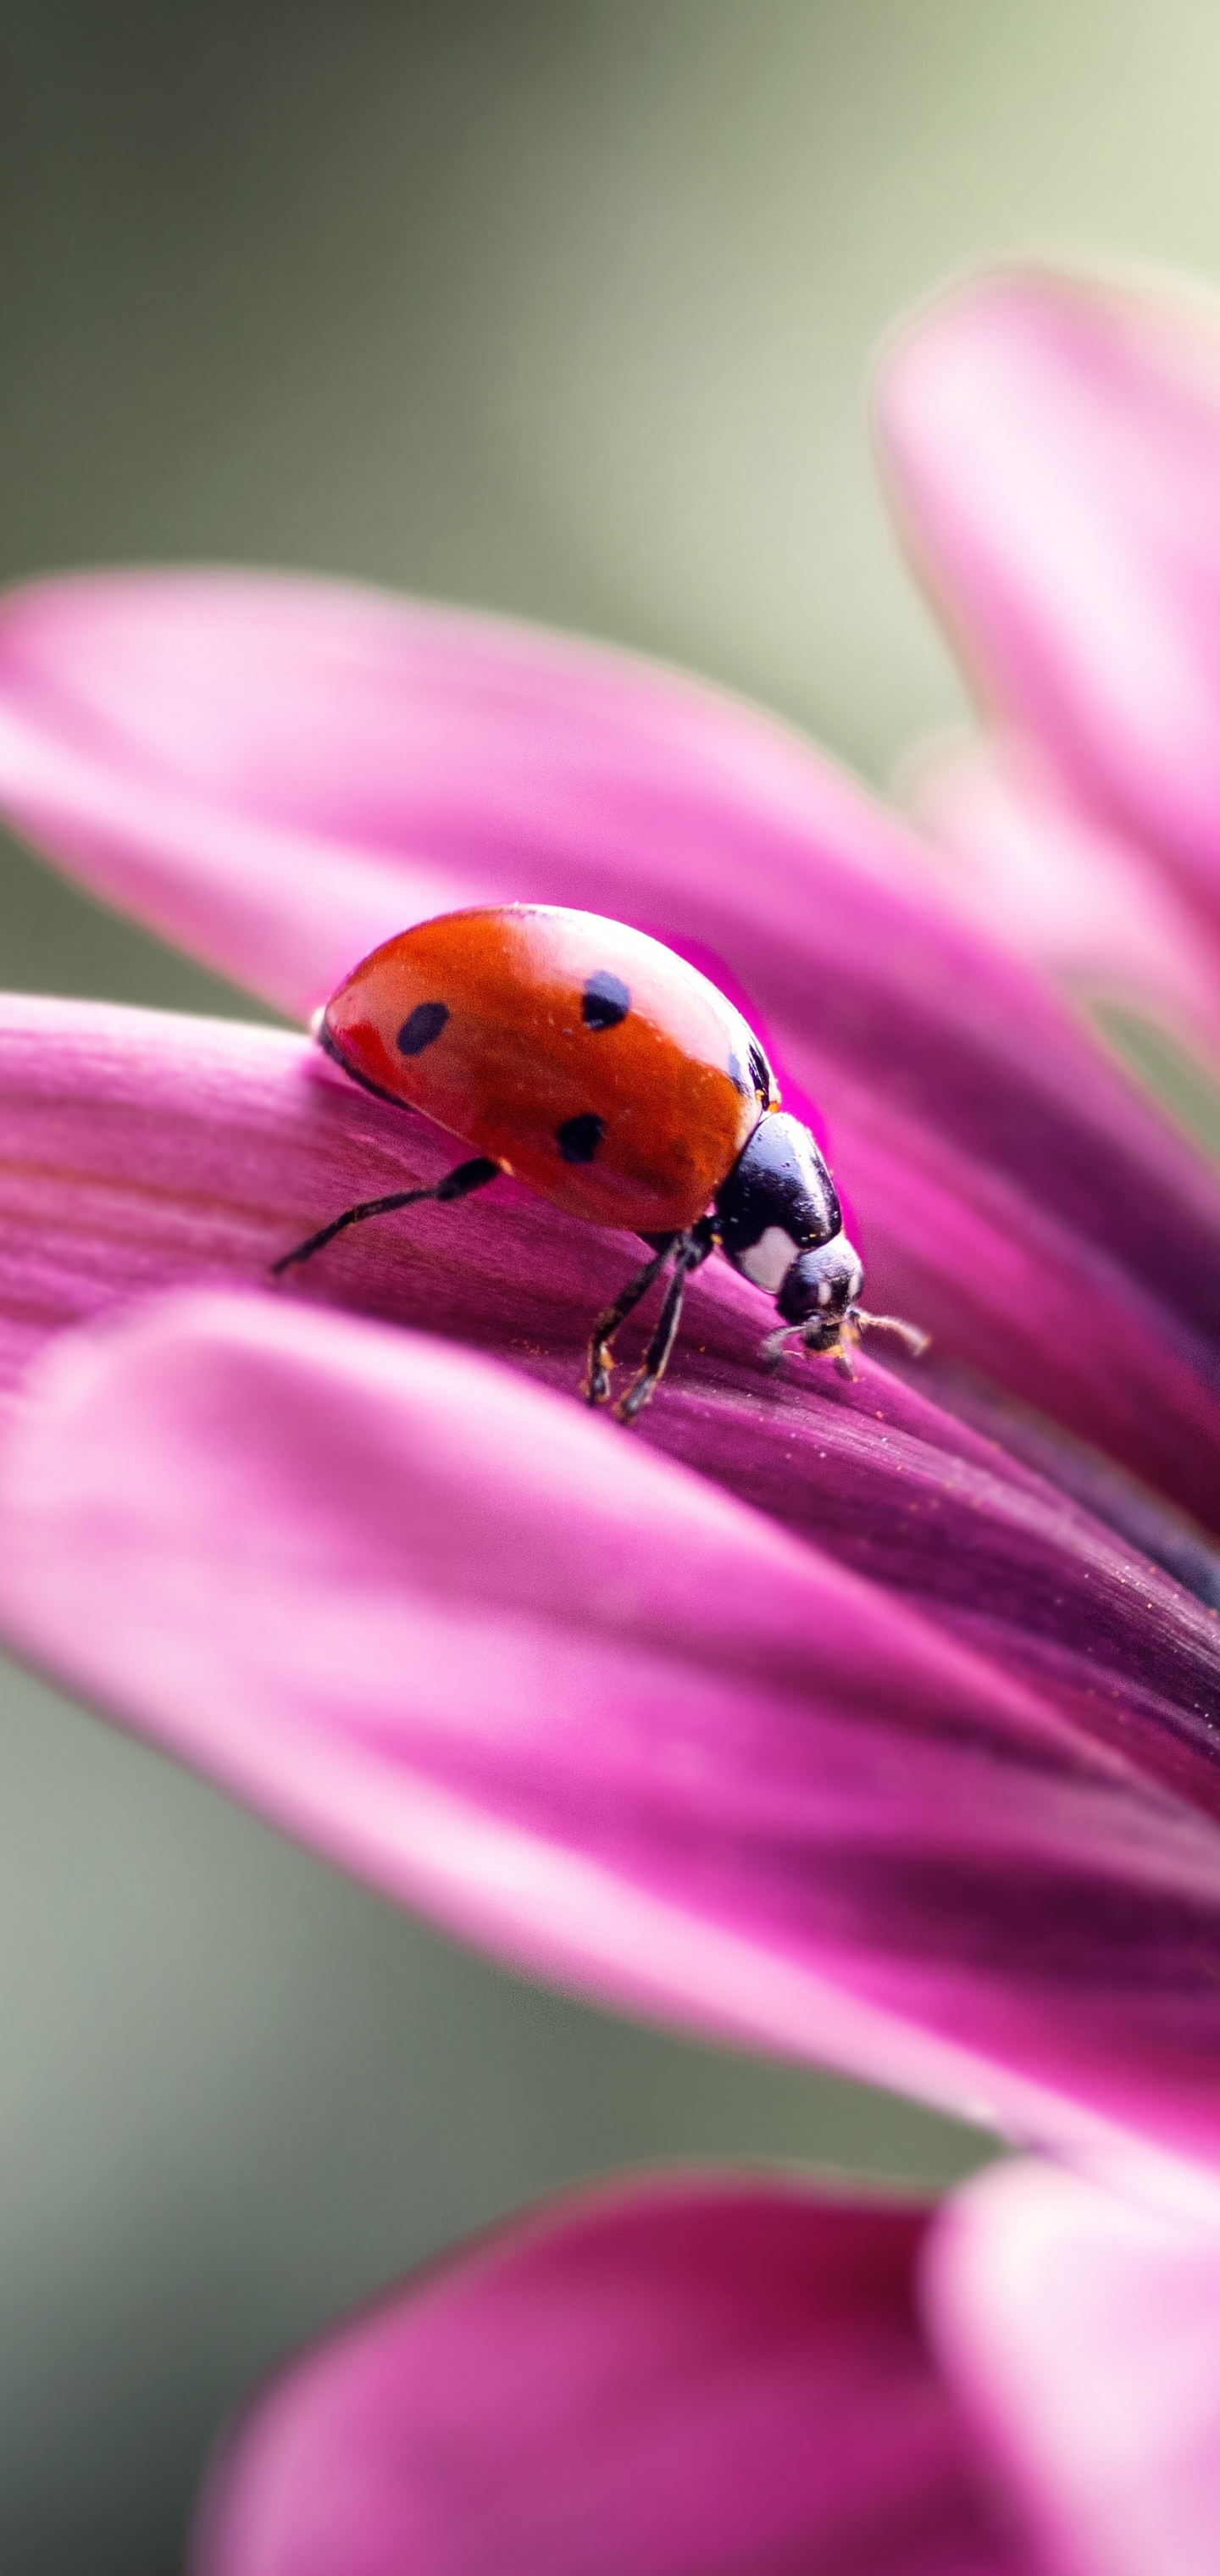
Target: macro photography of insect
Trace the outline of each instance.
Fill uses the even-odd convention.
[[[1220,16],[1202,0],[992,0],[358,0],[329,12],[262,0],[0,0],[0,2192],[0,2567],[16,2576],[1152,2576],[1215,2576],[1220,2496],[1220,206],[1214,171]]]
[[[859,1307],[864,1271],[844,1232],[832,1175],[808,1128],[782,1111],[773,1074],[756,1036],[708,980],[653,939],[590,913],[527,905],[474,909],[420,925],[387,942],[348,977],[317,1020],[318,1040],[351,1077],[382,1097],[405,1102],[482,1151],[425,1190],[393,1192],[348,1208],[272,1265],[276,1275],[310,1259],[349,1226],[429,1199],[460,1200],[504,1173],[516,1174],[552,1204],[594,1224],[632,1228],[653,1246],[651,1258],[593,1324],[584,1392],[592,1405],[609,1400],[614,1334],[672,1260],[672,1275],[642,1364],[617,1413],[630,1424],[661,1382],[677,1334],[686,1279],[715,1249],[776,1301],[783,1324],[762,1347],[774,1363],[791,1335],[852,1377],[851,1345],[863,1328],[893,1332],[918,1354],[926,1338],[917,1328]]]

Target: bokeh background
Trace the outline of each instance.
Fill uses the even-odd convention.
[[[693,664],[776,705],[882,784],[911,738],[962,718],[961,687],[895,550],[867,450],[869,356],[893,318],[963,265],[1016,250],[1161,262],[1220,277],[1220,12],[1205,0],[565,0],[0,0],[0,576],[106,561],[204,559],[324,569],[553,621]],[[190,2497],[214,2429],[249,2379],[342,2306],[525,2196],[621,2161],[692,2154],[784,2158],[942,2183],[979,2159],[986,2142],[878,2093],[633,2030],[502,1976],[398,1916],[15,1670],[0,1679],[0,2565],[20,2576],[167,2576],[180,2565]],[[0,979],[22,986],[229,1011],[249,1004],[73,895],[10,844],[0,847]]]

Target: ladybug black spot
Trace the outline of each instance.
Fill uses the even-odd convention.
[[[554,1132],[563,1160],[570,1164],[587,1164],[592,1162],[602,1141],[605,1130],[604,1121],[595,1113],[581,1113],[563,1122]]]
[[[447,1006],[439,1002],[424,1002],[413,1009],[398,1032],[397,1043],[399,1050],[404,1056],[413,1057],[424,1051],[442,1032],[450,1015]]]
[[[765,1099],[770,1096],[772,1077],[768,1062],[756,1041],[751,1047],[750,1056],[750,1069],[756,1093]]]
[[[631,998],[629,989],[621,979],[607,970],[599,970],[586,981],[582,998],[582,1017],[586,1026],[596,1032],[610,1029],[620,1024],[630,1010]]]

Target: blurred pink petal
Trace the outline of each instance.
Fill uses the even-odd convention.
[[[53,1345],[0,1452],[0,1606],[7,1635],[66,1680],[342,1863],[514,1959],[629,2005],[857,2069],[1123,2172],[1132,2163],[1214,2208],[1220,2131],[1220,1843],[1216,1825],[887,1594],[575,1406],[432,1340],[262,1298],[185,1296]]]
[[[918,821],[950,862],[953,888],[978,919],[1011,950],[1050,972],[1083,999],[1132,1005],[1159,1021],[1204,1060],[1220,1066],[1220,940],[1148,854],[1072,802],[1028,742],[1004,737],[932,751],[908,768],[908,794]]]
[[[994,2168],[947,2204],[936,2230],[929,2287],[937,2340],[962,2397],[1047,2541],[1054,2569],[1066,2576],[1214,2576],[1220,2527],[1220,2239],[1106,2193],[1051,2167],[1017,2164]]]
[[[1071,786],[1118,831],[1165,859],[1214,912],[1220,897],[1220,315],[1207,301],[1032,271],[985,275],[936,303],[901,334],[883,366],[877,410],[883,453],[908,539],[989,706],[1040,739]]]
[[[597,2576],[906,2576],[1022,2576],[1032,2567],[927,2349],[912,2279],[928,2218],[920,2208],[819,2201],[793,2184],[709,2176],[645,2180],[583,2196],[518,2221],[350,2323],[291,2366],[256,2402],[219,2454],[196,2543],[198,2576]]]
[[[636,1434],[908,1598],[1012,1671],[1025,1674],[1083,1725],[1210,1812],[1219,1813],[1220,1664],[1209,1614],[1145,1561],[1150,1553],[1210,1602],[1220,1602],[1220,1561],[1093,1462],[1082,1511],[1060,1487],[1081,1460],[1056,1449],[1034,1473],[996,1444],[1018,1427],[990,1416],[979,1431],[937,1406],[931,1369],[909,1386],[865,1360],[851,1389],[823,1365],[790,1362],[776,1378],[763,1371],[757,1344],[771,1317],[765,1301],[718,1261],[699,1275],[665,1395]],[[53,1334],[148,1292],[186,1282],[261,1286],[290,1307],[301,1292],[269,1290],[267,1263],[325,1204],[434,1178],[452,1162],[452,1145],[425,1121],[370,1100],[296,1036],[236,1024],[14,997],[0,1011],[0,1385],[12,1402],[26,1366]],[[475,1344],[575,1398],[590,1321],[637,1262],[635,1239],[569,1223],[534,1196],[503,1182],[478,1203],[411,1212],[352,1239],[312,1272],[307,1292]]]
[[[779,1043],[786,1069],[828,1115],[840,1178],[861,1225],[874,1302],[913,1315],[954,1355],[1097,1444],[1201,1517],[1216,1517],[1220,1444],[1220,1185],[1029,974],[954,915],[917,843],[801,740],[731,699],[622,657],[506,626],[321,585],[212,575],[67,580],[11,597],[0,618],[0,795],[19,824],[93,887],[281,1004],[304,1009],[371,943],[409,918],[475,897],[538,897],[602,909],[721,955]]]
[[[471,900],[549,899],[635,918],[660,905],[672,932],[724,946],[722,926],[774,947],[791,937],[790,905],[823,854],[899,891],[919,862],[903,830],[784,726],[723,693],[631,657],[527,628],[323,582],[199,572],[76,577],[9,594],[0,613],[0,789],[13,820],[94,890],[284,1009],[304,1017],[361,955],[406,922]]]

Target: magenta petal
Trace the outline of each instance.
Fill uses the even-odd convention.
[[[1049,2544],[1052,2565],[1070,2576],[1214,2576],[1220,2520],[1220,2239],[1179,2219],[1146,2210],[1053,2168],[1030,2164],[995,2168],[947,2204],[935,2235],[929,2285],[937,2340],[961,2396]]]
[[[199,2576],[587,2576],[893,2576],[1016,2576],[1030,2564],[929,2354],[916,2308],[912,2274],[927,2222],[922,2209],[818,2201],[793,2185],[709,2177],[633,2182],[528,2217],[357,2319],[289,2368],[239,2423],[217,2461],[197,2543]]]
[[[433,1182],[454,1164],[454,1144],[427,1121],[369,1099],[299,1035],[227,1022],[23,996],[0,997],[0,1392],[10,1398],[29,1362],[53,1334],[153,1290],[186,1282],[255,1283],[290,1301],[296,1289],[271,1290],[270,1264],[320,1220],[356,1199]],[[305,1293],[334,1294],[509,1346],[556,1344],[556,1370],[577,1383],[591,1317],[638,1261],[637,1240],[571,1224],[507,1182],[473,1208],[429,1209],[364,1230],[352,1255],[341,1248],[306,1283]]]
[[[911,1314],[955,1354],[1093,1441],[1205,1518],[1220,1494],[1220,1186],[1031,977],[943,904],[919,846],[800,739],[730,699],[630,660],[526,631],[320,585],[216,576],[149,576],[57,582],[10,598],[0,618],[0,795],[17,822],[93,887],[278,1002],[304,1009],[366,948],[408,918],[477,897],[553,899],[608,911],[721,955],[772,1031],[794,1078],[824,1109],[877,1303]]]
[[[0,1452],[0,1605],[7,1634],[63,1677],[359,1873],[522,1962],[646,2009],[855,2068],[1112,2165],[1156,2159],[1211,2205],[1216,2180],[1187,2166],[1220,2150],[1220,1839],[1215,1826],[892,1598],[577,1407],[430,1340],[264,1299],[185,1297],[55,1346]]]
[[[877,404],[883,452],[913,548],[991,704],[1039,737],[1073,785],[1121,830],[1169,860],[1214,909],[1220,890],[1220,319],[1210,305],[1039,272],[987,275],[922,314],[888,353]]]
[[[638,1263],[635,1239],[575,1225],[507,1182],[464,1206],[417,1209],[347,1238],[296,1283],[272,1288],[268,1264],[330,1207],[438,1177],[454,1149],[429,1123],[370,1100],[295,1036],[230,1024],[14,996],[0,1011],[0,1379],[11,1399],[30,1360],[53,1334],[159,1288],[186,1283],[261,1284],[279,1307],[332,1298],[493,1351],[575,1398],[591,1319]],[[1092,1463],[1080,1510],[1059,1488],[1090,1463],[1061,1444],[1033,1474],[1002,1446],[1028,1427],[987,1415],[979,1432],[935,1403],[936,1369],[927,1364],[909,1387],[864,1359],[858,1385],[846,1389],[826,1364],[791,1361],[773,1377],[758,1356],[769,1307],[719,1260],[698,1276],[665,1392],[634,1435],[700,1471],[864,1573],[920,1602],[926,1612],[1047,1692],[1080,1723],[1212,1814],[1220,1813],[1220,1666],[1214,1618],[1146,1561],[1150,1554],[1208,1602],[1220,1600],[1220,1569],[1187,1531]],[[628,1367],[644,1326],[624,1335]]]
[[[63,578],[9,595],[0,611],[0,796],[14,821],[95,891],[287,1010],[307,1014],[362,954],[405,922],[471,900],[547,899],[668,924],[671,932],[724,945],[719,930],[754,918],[775,945],[811,859],[842,857],[898,890],[911,867],[911,846],[899,827],[795,734],[724,693],[626,656],[532,629],[319,582],[207,572]]]
[[[51,1335],[155,1289],[183,1283],[261,1284],[280,1306],[332,1298],[494,1351],[575,1398],[591,1319],[638,1263],[635,1240],[573,1224],[508,1182],[463,1207],[418,1209],[347,1238],[297,1284],[272,1289],[268,1264],[328,1207],[434,1178],[451,1164],[453,1146],[426,1122],[369,1100],[297,1037],[235,1025],[15,996],[0,1011],[0,1379],[11,1401],[24,1368]],[[1082,1511],[1058,1488],[1088,1462],[1060,1445],[1037,1475],[997,1444],[1027,1427],[987,1417],[980,1432],[937,1406],[932,1365],[909,1387],[864,1359],[858,1384],[847,1390],[826,1364],[789,1362],[776,1377],[763,1369],[757,1344],[771,1313],[762,1298],[716,1260],[698,1277],[664,1395],[636,1433],[926,1610],[1047,1692],[1083,1725],[1212,1814],[1220,1813],[1220,1664],[1213,1618],[1146,1562],[1150,1554],[1208,1601],[1220,1600],[1220,1571],[1189,1533],[1092,1463]],[[628,1366],[644,1326],[624,1336]]]
[[[1087,999],[1126,1003],[1157,1019],[1205,1061],[1220,1065],[1220,939],[1150,855],[1084,811],[1023,742],[1003,737],[931,754],[911,772],[910,795],[917,817],[950,861],[962,900],[1010,947]]]

